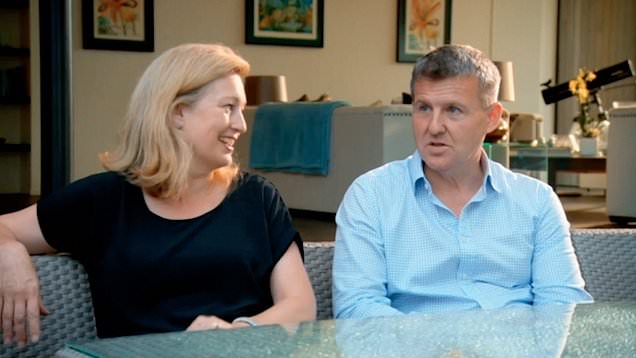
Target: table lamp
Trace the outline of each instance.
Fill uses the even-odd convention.
[[[498,96],[498,101],[513,102],[515,99],[513,73],[513,69],[512,62],[508,61],[493,61],[500,74],[501,78],[500,86]],[[487,134],[486,139],[487,142],[496,142],[507,139],[504,137],[508,134],[509,128],[509,118],[510,114],[509,111],[504,108],[502,115],[502,120],[500,126]]]
[[[279,75],[275,75],[273,76],[247,76],[245,82],[245,88],[247,100],[247,105],[259,105],[268,102],[287,102],[287,92],[285,76]]]
[[[498,100],[502,101],[515,102],[514,81],[513,70],[513,66],[511,61],[493,61],[498,70],[501,76],[501,82],[499,90]]]
[[[501,77],[501,80],[498,95],[498,101],[513,102],[515,99],[513,73],[513,66],[511,61],[493,61],[499,72]],[[501,116],[500,125],[495,129],[487,134],[485,141],[490,143],[507,142],[510,129],[510,112],[504,108]],[[500,163],[506,167],[509,167],[509,148],[506,146],[493,146],[490,151],[489,156],[494,160]]]

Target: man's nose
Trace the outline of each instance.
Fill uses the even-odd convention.
[[[441,112],[439,111],[433,111],[429,125],[429,132],[434,135],[443,133],[446,130],[445,125],[445,119]]]

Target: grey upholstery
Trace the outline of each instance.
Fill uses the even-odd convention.
[[[68,256],[55,255],[53,256],[34,256],[33,261],[37,265],[44,302],[51,312],[49,316],[43,318],[43,332],[41,341],[35,345],[30,345],[20,351],[11,346],[4,346],[0,341],[0,358],[17,357],[42,357],[51,356],[68,341],[80,341],[96,337],[89,286],[86,275],[81,265]],[[572,238],[588,291],[599,301],[636,300],[636,229],[584,229],[572,231]],[[317,298],[318,319],[332,319],[331,272],[334,242],[309,242],[304,244],[305,256],[305,265]]]
[[[50,357],[69,340],[78,341],[91,339],[96,337],[96,332],[90,291],[87,276],[81,264],[70,257],[65,255],[48,255],[44,256],[33,256],[32,259],[36,267],[40,281],[41,293],[44,304],[51,313],[41,319],[41,339],[36,345],[30,344],[21,349],[17,349],[15,345],[5,346],[0,343],[0,358],[17,357]]]
[[[332,306],[331,283],[332,265],[334,242],[309,242],[304,243],[305,261],[305,265],[316,296],[317,308],[317,319],[328,319],[332,318]]]
[[[572,240],[580,265],[583,277],[586,282],[586,288],[596,301],[607,301],[636,300],[636,229],[583,229],[572,231]]]

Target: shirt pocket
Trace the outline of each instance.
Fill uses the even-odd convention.
[[[467,272],[472,273],[472,278],[476,281],[486,282],[503,287],[511,288],[527,286],[531,280],[531,270],[534,247],[532,232],[512,231],[500,233],[473,240],[464,246],[465,252],[465,259],[463,264]]]

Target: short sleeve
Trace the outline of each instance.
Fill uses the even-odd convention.
[[[122,182],[123,178],[114,173],[102,173],[81,179],[70,184],[60,190],[50,194],[39,201],[37,207],[37,213],[38,221],[44,237],[47,243],[59,251],[68,252],[75,254],[79,254],[88,249],[89,242],[88,237],[93,238],[101,236],[95,234],[106,221],[104,217],[107,212],[105,208],[112,199],[113,191],[108,189],[112,186],[114,180]],[[107,201],[104,196],[110,197]]]
[[[287,250],[293,241],[296,243],[304,260],[303,242],[300,235],[294,226],[289,210],[277,189],[268,180],[262,179],[265,216],[266,214],[268,229],[273,260],[277,263]]]

